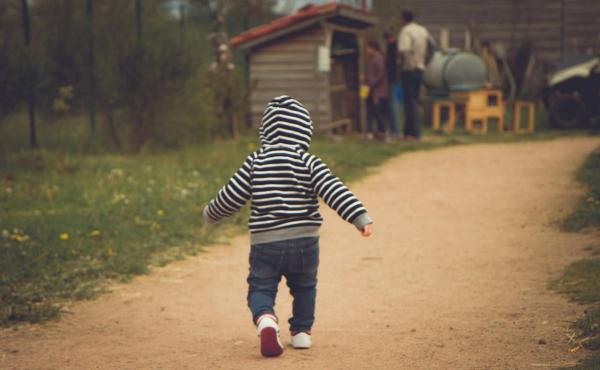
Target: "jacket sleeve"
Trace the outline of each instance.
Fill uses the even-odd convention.
[[[207,223],[216,223],[225,218],[240,210],[251,197],[251,180],[252,156],[249,156],[245,161],[241,167],[218,192],[215,198],[211,200],[203,210],[203,214],[204,218]]]
[[[307,159],[307,164],[311,174],[311,182],[314,192],[323,199],[327,205],[337,212],[344,220],[355,225],[360,231],[365,226],[373,222],[368,214],[366,209],[363,205],[348,188],[344,185],[340,179],[333,175],[331,171],[323,161],[317,157],[309,155]]]

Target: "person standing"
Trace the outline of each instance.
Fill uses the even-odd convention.
[[[390,133],[392,137],[396,138],[400,137],[400,128],[398,116],[398,108],[400,102],[396,94],[398,82],[399,84],[397,69],[397,55],[398,51],[397,44],[397,39],[395,34],[391,28],[389,28],[383,33],[387,44],[386,53],[386,69],[388,81],[389,93],[388,102],[389,100],[390,129]]]
[[[404,95],[405,119],[404,135],[406,140],[411,141],[419,140],[421,135],[420,133],[418,107],[420,88],[426,64],[426,59],[429,37],[429,33],[426,28],[418,24],[414,20],[414,15],[412,11],[405,10],[402,13],[402,22],[403,26],[399,34],[398,41],[398,47],[401,69],[401,82]]]
[[[368,131],[367,138],[372,140],[374,131],[373,124],[374,119],[377,123],[377,130],[375,133],[378,138],[384,140],[386,131],[389,112],[388,99],[388,80],[386,72],[385,60],[378,41],[374,40],[370,40],[367,44],[366,52],[367,56],[366,75],[366,82],[369,89],[369,93],[367,101],[367,115]]]

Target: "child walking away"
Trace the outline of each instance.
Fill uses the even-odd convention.
[[[261,148],[247,157],[242,166],[204,209],[204,217],[207,223],[215,223],[239,210],[247,201],[251,200],[251,213],[248,226],[251,234],[250,267],[247,281],[249,286],[247,299],[260,339],[261,353],[265,356],[279,356],[283,351],[279,333],[279,322],[274,310],[278,284],[284,275],[293,298],[293,313],[289,320],[292,348],[307,349],[311,346],[311,331],[314,321],[317,275],[319,260],[319,228],[323,221],[319,211],[318,197],[320,197],[345,220],[353,224],[365,238],[372,234],[372,221],[363,205],[319,158],[308,153],[313,127],[309,113],[300,102],[288,96],[273,98],[264,111],[259,133]]]

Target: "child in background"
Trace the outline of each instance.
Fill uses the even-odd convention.
[[[363,205],[318,157],[307,153],[311,141],[313,128],[309,113],[300,102],[288,96],[273,98],[264,111],[259,131],[261,148],[247,157],[242,166],[204,209],[204,217],[207,223],[215,223],[239,210],[247,201],[251,200],[251,213],[248,225],[251,233],[250,270],[247,280],[249,286],[247,299],[260,340],[261,353],[265,356],[278,356],[284,351],[280,340],[278,320],[274,308],[278,285],[282,276],[286,277],[287,284],[293,297],[293,316],[289,319],[292,348],[307,349],[312,345],[311,332],[314,320],[317,277],[317,269],[319,262],[319,229],[323,220],[319,212],[318,195],[345,220],[353,224],[363,236],[368,237],[372,232],[372,221]]]

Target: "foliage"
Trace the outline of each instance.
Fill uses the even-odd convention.
[[[36,108],[41,114],[38,131],[43,132],[42,126],[66,115],[79,116],[93,104],[98,110],[99,126],[109,137],[114,149],[138,152],[147,144],[159,142],[169,147],[185,145],[193,134],[196,141],[212,136],[230,134],[223,126],[223,104],[214,104],[215,99],[225,94],[230,104],[226,107],[237,124],[244,120],[246,92],[240,70],[229,77],[211,74],[208,66],[213,54],[208,38],[212,30],[216,8],[225,18],[227,31],[235,33],[271,18],[272,1],[191,1],[185,12],[178,17],[168,12],[165,0],[142,0],[139,33],[136,21],[135,1],[94,0],[91,24],[86,16],[86,2],[78,0],[37,0],[30,5],[31,31],[31,48],[24,48],[21,0],[5,0],[0,12],[0,124],[21,107],[28,98],[30,84],[36,97]],[[86,141],[88,147],[98,148],[96,132],[89,131]],[[65,97],[65,86],[72,89]],[[219,89],[224,86],[232,86],[236,88]]]
[[[577,303],[590,305],[582,317],[571,325],[578,343],[575,348],[584,348],[594,351],[600,350],[600,244],[587,246],[586,250],[591,253],[591,257],[573,262],[566,268],[561,277],[551,282],[551,287],[568,296]],[[588,187],[588,192],[573,213],[563,221],[563,227],[571,231],[578,231],[589,226],[597,228],[600,224],[600,157],[597,150],[589,156],[584,164],[578,169],[577,179]],[[600,353],[596,352],[575,366],[564,370],[583,370],[600,368]]]
[[[4,159],[0,168],[0,309],[0,324],[24,320],[33,321],[57,314],[61,303],[69,299],[90,298],[102,290],[105,279],[126,279],[133,275],[147,272],[149,264],[162,264],[200,250],[199,245],[214,242],[221,229],[201,227],[200,218],[202,206],[240,163],[249,150],[251,143],[225,142],[219,145],[192,148],[167,154],[145,154],[134,157],[102,155],[84,157],[54,152],[18,152]],[[242,212],[226,224],[242,224],[246,216]]]
[[[577,176],[578,180],[587,186],[588,191],[577,207],[563,222],[563,226],[566,230],[573,231],[577,231],[589,226],[600,226],[600,148],[594,154],[590,155],[582,167],[578,171]]]
[[[564,367],[560,369],[562,370],[595,370],[600,369],[600,353],[594,353],[589,357],[581,361],[576,365],[572,367]]]
[[[600,350],[600,306],[597,306],[585,311],[584,316],[577,320],[573,325],[579,336],[585,338],[583,346],[591,350]]]
[[[553,282],[552,286],[561,293],[565,293],[573,300],[579,303],[586,304],[600,302],[600,258],[591,258],[574,262],[567,267],[561,277]]]

